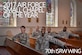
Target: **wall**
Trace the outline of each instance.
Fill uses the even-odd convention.
[[[43,26],[44,25],[45,27],[45,20],[46,16],[45,11],[44,13],[40,13],[39,16],[39,21],[40,19],[39,23],[37,23],[35,18],[31,18],[31,22],[29,23],[27,18],[22,18],[21,20],[19,17],[17,23],[18,25],[19,26],[23,25],[28,26],[34,26],[38,25]],[[16,1],[25,2],[45,2],[47,0],[18,0]],[[46,9],[43,10],[46,11]],[[24,21],[24,22],[23,23],[23,21]]]
[[[82,0],[78,0],[80,1],[77,0],[77,18],[78,18],[77,21],[77,25],[78,27],[82,27]]]
[[[81,19],[82,21],[81,17],[82,19],[82,3],[77,0],[77,16],[78,20],[77,18],[78,22],[77,20],[78,23],[79,24],[80,21],[80,25],[77,26],[79,27],[77,28],[70,28],[69,26],[70,12],[69,14],[70,8],[70,0],[59,0],[59,2],[58,7],[59,5],[58,10],[59,10],[58,13],[58,17],[59,21],[58,24],[59,22],[59,27],[57,28],[52,28],[53,31],[60,32],[58,31],[62,30],[63,25],[64,26],[67,26],[68,28],[68,30],[78,30],[79,31],[80,30],[81,32],[82,28],[80,27],[82,27],[81,22],[82,24]],[[38,23],[37,24],[35,19],[32,19],[31,23],[28,23],[28,19],[26,18],[21,18],[23,19],[18,18],[17,21],[17,27],[8,27],[10,28],[3,27],[1,28],[0,26],[0,35],[6,35],[6,34],[8,30],[12,32],[13,35],[15,35],[20,32],[19,26],[20,28],[21,25],[25,25],[27,27],[26,30],[27,28],[26,32],[29,32],[30,27],[34,28],[32,29],[35,30],[35,28],[34,27],[38,25],[41,26],[45,26],[46,21],[45,23],[46,14],[45,13],[43,14],[39,14],[39,18],[40,22]],[[47,1],[45,0],[22,0],[24,1]],[[44,9],[45,11],[47,10],[45,9]],[[21,1],[21,0],[17,0],[20,1]],[[67,20],[67,25],[66,23]],[[64,23],[63,24],[63,22],[64,22]]]

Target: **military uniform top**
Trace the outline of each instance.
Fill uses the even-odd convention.
[[[41,31],[36,31],[32,33],[32,37],[38,38],[39,36],[40,34],[41,36]]]
[[[20,33],[15,36],[13,38],[14,42],[17,38],[19,41],[19,42],[25,45],[28,45],[29,47],[29,38],[27,34],[28,33]]]
[[[52,32],[48,33],[45,34],[47,35],[54,36],[54,33]]]
[[[45,53],[45,49],[49,49],[49,42],[51,42],[62,47],[64,47],[65,44],[67,44],[57,39],[52,37],[53,36],[48,35],[44,35],[44,36],[43,38],[40,34],[40,37],[37,39],[36,44],[36,50],[40,51],[44,53]]]
[[[79,37],[79,35],[71,33],[72,32],[66,32],[68,31],[64,32],[62,31],[58,33],[62,38],[67,38],[67,40],[70,36]]]

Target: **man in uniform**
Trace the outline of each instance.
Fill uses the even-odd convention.
[[[57,39],[52,37],[53,36],[47,35],[45,35],[45,31],[46,31],[45,27],[42,27],[41,32],[41,34],[39,38],[37,39],[36,44],[36,50],[37,50],[45,54],[46,49],[49,49],[49,42],[51,42],[59,46],[63,47],[67,44]]]
[[[66,38],[67,39],[71,36],[79,38],[79,35],[75,34],[72,33],[67,31],[67,27],[65,27],[62,29],[64,30],[58,33],[61,37],[62,38]]]
[[[32,33],[32,37],[38,38],[39,35],[41,35],[41,31],[39,30],[39,26],[37,26],[35,31]]]
[[[29,45],[29,36],[28,36],[26,32],[25,34],[26,29],[25,26],[22,26],[20,27],[21,33],[18,34],[14,36],[12,40],[14,41],[18,40],[18,42],[22,43],[22,44],[30,46]]]
[[[55,38],[60,38],[62,37],[58,34],[54,32],[51,32],[51,27],[47,27],[47,31],[46,35],[49,35]]]

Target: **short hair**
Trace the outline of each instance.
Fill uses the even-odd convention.
[[[44,28],[46,31],[46,27],[42,26],[41,30]]]
[[[23,29],[27,28],[25,26],[21,26],[20,28],[25,28]]]

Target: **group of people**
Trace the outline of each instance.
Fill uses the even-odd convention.
[[[67,27],[64,27],[62,31],[58,33],[51,32],[51,27],[48,27],[47,28],[43,26],[41,29],[41,30],[39,30],[39,26],[36,27],[36,30],[32,33],[32,37],[36,38],[36,45],[35,45],[35,49],[39,51],[45,53],[45,49],[48,49],[49,48],[49,44],[51,41],[54,44],[61,47],[64,48],[65,46],[70,45],[71,45],[66,43],[58,39],[57,38],[65,38],[68,39],[70,36],[73,36],[79,38],[79,35],[76,34],[74,34],[67,31]],[[30,46],[30,44],[29,44],[29,37],[28,34],[25,32],[26,29],[25,26],[22,26],[20,27],[21,33],[17,34],[16,36],[13,37],[13,41],[18,40],[21,43],[25,45],[27,45]],[[58,37],[56,38],[56,37]]]

